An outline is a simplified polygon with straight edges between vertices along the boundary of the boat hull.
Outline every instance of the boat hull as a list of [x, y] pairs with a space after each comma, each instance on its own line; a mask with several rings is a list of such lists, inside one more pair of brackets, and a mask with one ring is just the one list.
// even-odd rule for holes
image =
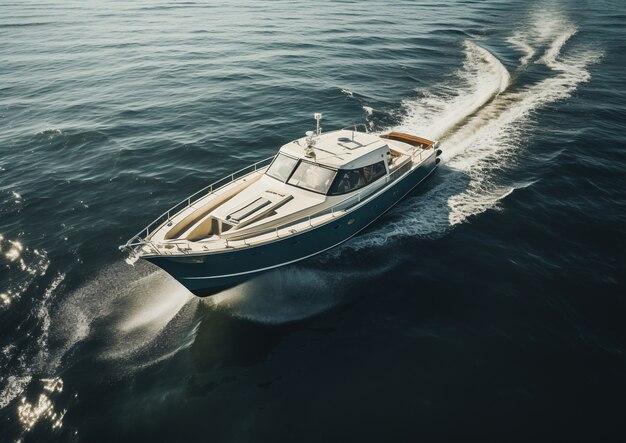
[[435, 170], [437, 164], [434, 152], [430, 157], [366, 203], [344, 215], [312, 229], [261, 245], [234, 249], [221, 252], [182, 256], [148, 256], [143, 258], [163, 269], [195, 295], [203, 297], [212, 295], [248, 280], [266, 271], [300, 261], [330, 249], [346, 241], [368, 226], [393, 207]]

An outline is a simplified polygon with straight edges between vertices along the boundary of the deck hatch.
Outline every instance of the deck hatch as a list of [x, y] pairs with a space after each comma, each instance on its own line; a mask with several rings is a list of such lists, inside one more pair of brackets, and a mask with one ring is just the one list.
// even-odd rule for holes
[[267, 206], [271, 204], [271, 201], [263, 197], [259, 197], [242, 208], [228, 215], [226, 219], [230, 222], [237, 224], [254, 213]]

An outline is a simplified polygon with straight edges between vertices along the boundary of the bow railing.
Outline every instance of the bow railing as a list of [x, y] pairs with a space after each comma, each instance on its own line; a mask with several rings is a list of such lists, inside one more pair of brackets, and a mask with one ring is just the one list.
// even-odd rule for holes
[[255, 173], [272, 162], [274, 155], [239, 170], [197, 191], [170, 208], [131, 238], [123, 245], [118, 248], [121, 250], [129, 250], [133, 251], [138, 246], [148, 245], [158, 253], [158, 249], [149, 239], [150, 234], [163, 224], [167, 223], [177, 214], [182, 210], [192, 205], [201, 199], [213, 193], [235, 181]]

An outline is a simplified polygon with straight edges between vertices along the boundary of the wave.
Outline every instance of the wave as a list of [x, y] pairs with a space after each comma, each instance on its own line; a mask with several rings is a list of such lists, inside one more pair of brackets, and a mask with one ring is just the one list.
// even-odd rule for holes
[[277, 324], [300, 320], [320, 313], [335, 305], [341, 298], [341, 290], [338, 285], [339, 277], [321, 271], [292, 266], [262, 275], [254, 279], [208, 298], [204, 303], [213, 309], [225, 312], [232, 316], [264, 324]]
[[[247, 282], [210, 297], [202, 301], [212, 309], [221, 311], [235, 317], [263, 324], [281, 324], [298, 321], [313, 317], [348, 301], [351, 296], [353, 287], [348, 287], [349, 282], [356, 276], [362, 276], [362, 271], [343, 271], [339, 274], [335, 272], [295, 265], [283, 268], [267, 273]], [[385, 265], [375, 267], [367, 273], [371, 277], [385, 272], [394, 265], [388, 261]]]
[[565, 66], [565, 71], [568, 67], [556, 61], [563, 47], [572, 36], [577, 33], [577, 29], [572, 26], [567, 26], [552, 42], [544, 54], [538, 62], [538, 63], [542, 63], [553, 69], [560, 69]]
[[512, 46], [520, 50], [524, 54], [519, 58], [520, 68], [525, 67], [534, 56], [536, 52], [535, 48], [528, 43], [527, 36], [517, 31], [512, 37], [507, 38], [507, 42]]
[[[417, 132], [428, 138], [438, 140], [458, 126], [466, 119], [475, 113], [496, 96], [506, 90], [510, 82], [510, 75], [508, 71], [496, 57], [484, 48], [469, 41], [464, 41], [463, 47], [466, 58], [462, 69], [456, 74], [458, 86], [451, 92], [434, 93], [425, 89], [418, 90], [422, 97], [417, 100], [407, 100], [402, 103], [406, 114], [402, 123], [392, 129]], [[434, 88], [444, 91], [450, 91], [450, 85], [442, 84]]]
[[439, 84], [435, 89], [442, 92], [419, 91], [419, 99], [403, 102], [405, 115], [400, 125], [390, 129], [417, 133], [440, 141], [442, 165], [431, 185], [423, 194], [410, 199], [393, 212], [397, 215], [382, 228], [348, 243], [343, 247], [357, 249], [381, 245], [399, 236], [432, 238], [441, 236], [470, 217], [498, 207], [498, 203], [516, 190], [534, 184], [534, 179], [515, 182], [504, 180], [502, 171], [514, 167], [528, 134], [532, 129], [532, 114], [547, 105], [570, 97], [580, 84], [588, 81], [591, 77], [587, 67], [602, 58], [602, 51], [579, 49], [563, 54], [564, 47], [578, 29], [559, 15], [551, 18], [546, 16], [540, 26], [516, 33], [508, 42], [517, 47], [524, 46], [525, 54], [520, 61], [520, 70], [538, 53], [544, 52], [537, 62], [551, 68], [552, 74], [537, 83], [526, 86], [512, 85], [510, 73], [495, 56], [485, 49], [470, 42], [464, 42], [465, 64], [452, 83]]
[[54, 320], [51, 330], [57, 344], [54, 355], [47, 356], [53, 367], [60, 365], [64, 357], [81, 342], [88, 340], [96, 340], [98, 344], [92, 346], [96, 359], [113, 365], [118, 369], [114, 372], [119, 378], [169, 357], [193, 342], [194, 320], [197, 302], [189, 292], [163, 272], [154, 270], [150, 265], [142, 264], [129, 268], [125, 263], [116, 263], [98, 273], [94, 278], [67, 296], [53, 311]]
[[[164, 273], [144, 264], [129, 268], [125, 263], [117, 263], [102, 270], [91, 280], [53, 304], [54, 298], [65, 278], [65, 274], [58, 274], [49, 284], [40, 300], [34, 304], [33, 313], [38, 325], [31, 333], [33, 338], [24, 350], [9, 346], [2, 350], [4, 360], [8, 362], [8, 366], [3, 365], [0, 392], [0, 409], [6, 406], [25, 391], [30, 384], [37, 380], [45, 383], [48, 379], [55, 379], [63, 369], [69, 355], [82, 343], [89, 340], [93, 341], [90, 348], [95, 360], [114, 366], [116, 370], [107, 372], [120, 378], [175, 355], [180, 350], [192, 344], [197, 326], [194, 322], [197, 300], [179, 284]], [[37, 410], [36, 406], [21, 398], [25, 412]], [[104, 372], [93, 376], [106, 376]]]

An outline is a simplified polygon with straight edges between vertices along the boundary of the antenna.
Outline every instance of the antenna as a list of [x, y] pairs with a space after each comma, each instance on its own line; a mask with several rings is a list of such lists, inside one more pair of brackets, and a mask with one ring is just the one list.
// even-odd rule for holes
[[322, 114], [320, 113], [315, 113], [314, 116], [314, 120], [315, 118], [317, 125], [316, 130], [316, 134], [318, 137], [321, 133], [322, 128], [320, 126], [320, 122], [322, 118]]

